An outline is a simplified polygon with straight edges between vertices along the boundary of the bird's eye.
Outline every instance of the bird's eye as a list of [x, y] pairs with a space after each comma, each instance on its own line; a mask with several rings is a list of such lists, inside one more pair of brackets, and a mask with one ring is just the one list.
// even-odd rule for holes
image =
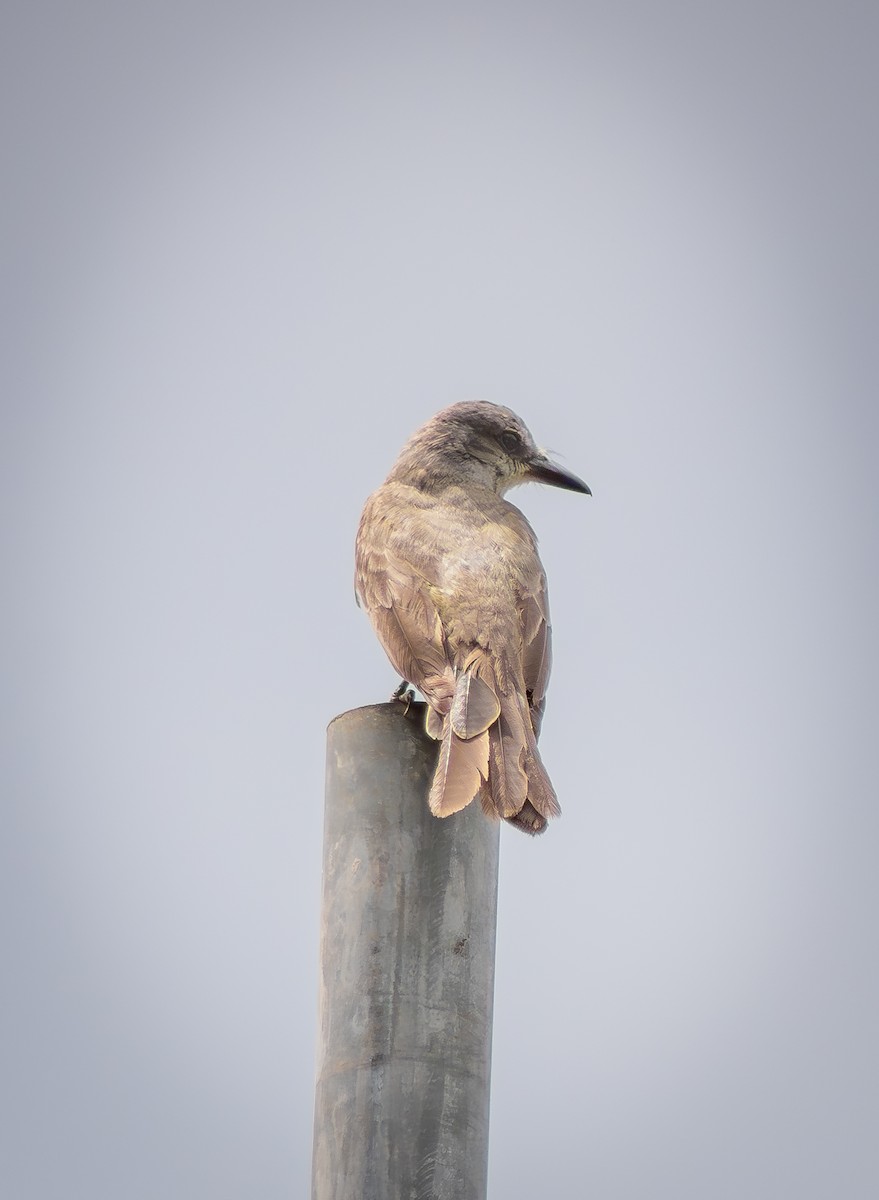
[[501, 443], [506, 451], [512, 454], [520, 452], [523, 444], [520, 434], [514, 430], [507, 430], [502, 433], [500, 439]]

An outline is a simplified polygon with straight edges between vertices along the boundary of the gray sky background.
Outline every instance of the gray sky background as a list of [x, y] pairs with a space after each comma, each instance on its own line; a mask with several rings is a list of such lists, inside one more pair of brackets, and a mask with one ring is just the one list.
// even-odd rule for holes
[[313, 1090], [324, 728], [337, 711], [385, 699], [396, 681], [352, 595], [352, 542], [361, 506], [413, 429], [447, 402], [483, 397], [507, 404], [594, 489], [593, 500], [531, 487], [514, 495], [539, 534], [553, 598], [556, 656], [543, 748], [565, 815], [539, 843], [502, 830], [490, 1197], [587, 1196], [595, 1200], [862, 1200], [879, 1194], [877, 987], [877, 333], [877, 7], [865, 4], [278, 5], [275, 3], [9, 4], [3, 17], [2, 532], [0, 1190], [5, 1200], [279, 1200], [308, 1194]]

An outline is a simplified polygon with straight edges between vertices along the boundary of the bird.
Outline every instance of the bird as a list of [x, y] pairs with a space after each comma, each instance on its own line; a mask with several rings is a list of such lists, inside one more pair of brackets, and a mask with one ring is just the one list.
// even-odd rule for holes
[[551, 664], [551, 632], [546, 576], [538, 554], [536, 535], [524, 514], [504, 497], [509, 488], [532, 480], [591, 496], [587, 483], [553, 461], [537, 444], [523, 420], [507, 407], [483, 400], [454, 403], [434, 415], [406, 442], [384, 483], [367, 498], [358, 528], [355, 552], [355, 593], [391, 663], [403, 681], [397, 697], [411, 684], [426, 698], [426, 732], [441, 745], [427, 803], [435, 817], [449, 817], [478, 798], [485, 815], [504, 820], [531, 835], [540, 834], [562, 810], [537, 748]]

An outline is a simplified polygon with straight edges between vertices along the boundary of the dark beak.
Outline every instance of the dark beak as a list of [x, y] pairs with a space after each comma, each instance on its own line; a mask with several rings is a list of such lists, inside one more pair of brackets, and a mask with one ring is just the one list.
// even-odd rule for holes
[[527, 478], [539, 482], [585, 494], [592, 495], [591, 490], [587, 484], [574, 474], [564, 469], [545, 457], [540, 457], [532, 460], [527, 469]]

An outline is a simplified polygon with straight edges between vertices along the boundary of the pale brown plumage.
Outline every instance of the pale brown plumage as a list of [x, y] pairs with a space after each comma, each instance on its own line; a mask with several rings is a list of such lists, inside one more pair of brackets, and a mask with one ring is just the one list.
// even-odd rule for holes
[[396, 671], [428, 700], [426, 731], [442, 743], [429, 799], [431, 810], [443, 818], [463, 808], [478, 796], [487, 815], [504, 818], [530, 833], [539, 833], [561, 809], [538, 752], [537, 741], [550, 669], [550, 628], [546, 582], [533, 531], [523, 514], [502, 496], [514, 484], [534, 479], [589, 494], [587, 485], [546, 458], [521, 420], [509, 409], [486, 402], [464, 402], [442, 410], [410, 438], [384, 484], [366, 501], [356, 543], [356, 593]]

